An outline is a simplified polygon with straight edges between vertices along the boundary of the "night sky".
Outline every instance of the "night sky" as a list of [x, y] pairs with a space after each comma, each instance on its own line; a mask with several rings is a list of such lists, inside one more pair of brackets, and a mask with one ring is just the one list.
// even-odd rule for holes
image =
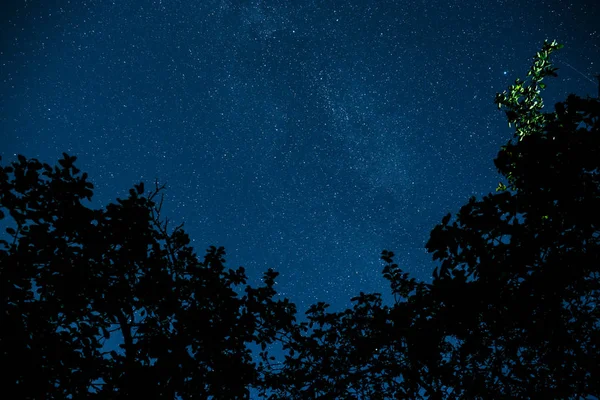
[[138, 1], [17, 1], [0, 11], [0, 152], [3, 164], [16, 159], [16, 153], [54, 165], [64, 152], [78, 157], [77, 166], [88, 173], [95, 186], [94, 208], [112, 202], [141, 180], [151, 189], [155, 179], [167, 184], [164, 213], [176, 225], [183, 221], [200, 259], [209, 245], [226, 246], [228, 267], [244, 266], [254, 281], [270, 266], [281, 273], [276, 289], [298, 304], [301, 312], [316, 301], [326, 301], [336, 309], [349, 305], [349, 299], [361, 292], [390, 292], [381, 274], [380, 250], [393, 250], [401, 267], [419, 279], [430, 279], [434, 263], [423, 248], [431, 230], [447, 212], [455, 212], [472, 196], [482, 196], [494, 190], [499, 180], [492, 159], [513, 134], [493, 102], [494, 95], [525, 74], [545, 39], [555, 39], [566, 46], [555, 58], [560, 77], [551, 81], [544, 97], [550, 105], [572, 93], [596, 96], [595, 74], [600, 72], [600, 7], [596, 1], [501, 1], [497, 0], [425, 1]]

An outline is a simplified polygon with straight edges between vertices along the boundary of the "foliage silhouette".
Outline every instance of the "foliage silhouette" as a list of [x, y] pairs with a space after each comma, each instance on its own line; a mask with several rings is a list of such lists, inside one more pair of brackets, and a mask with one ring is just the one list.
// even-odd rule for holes
[[354, 299], [354, 308], [339, 312], [327, 312], [325, 303], [314, 306], [307, 312], [308, 322], [297, 324], [285, 340], [286, 360], [278, 365], [264, 358], [262, 366], [271, 399], [359, 399], [580, 398], [600, 395], [600, 315], [598, 307], [600, 296], [600, 120], [599, 99], [583, 99], [573, 95], [555, 106], [555, 112], [544, 113], [540, 91], [545, 87], [544, 78], [556, 75], [549, 56], [562, 45], [546, 42], [536, 55], [526, 81], [517, 80], [508, 90], [496, 97], [497, 105], [506, 112], [509, 124], [515, 126], [515, 136], [498, 154], [495, 165], [508, 182], [499, 184], [498, 191], [479, 200], [472, 198], [453, 219], [449, 213], [432, 231], [426, 248], [440, 264], [434, 272], [432, 284], [417, 282], [395, 264], [393, 252], [383, 251], [384, 276], [390, 283], [396, 302], [391, 306], [383, 306], [378, 295], [362, 294]]
[[[92, 210], [81, 202], [92, 198], [92, 185], [74, 165], [75, 158], [65, 154], [55, 168], [21, 156], [12, 165], [0, 168], [0, 218], [11, 217], [15, 226], [5, 229], [12, 239], [0, 241], [0, 294], [2, 298], [0, 348], [5, 392], [32, 399], [96, 398], [100, 399], [143, 398], [243, 398], [249, 396], [249, 387], [258, 383], [258, 375], [247, 344], [263, 345], [271, 343], [279, 331], [292, 323], [296, 309], [286, 300], [274, 300], [274, 280], [278, 273], [270, 270], [265, 273], [263, 287], [246, 286], [241, 296], [235, 290], [247, 283], [244, 269], [225, 269], [224, 249], [210, 247], [201, 263], [188, 245], [190, 241], [180, 225], [169, 232], [168, 220], [160, 221], [161, 204], [155, 204], [160, 187], [145, 197], [143, 184], [136, 185], [127, 198], [108, 205], [105, 210]], [[107, 349], [104, 342], [116, 333], [122, 335], [121, 351]]]
[[[0, 219], [12, 220], [7, 240], [0, 240], [0, 295], [2, 299], [0, 343], [5, 391], [33, 399], [88, 397], [102, 399], [141, 398], [248, 398], [251, 386], [270, 399], [343, 399], [582, 398], [600, 395], [600, 330], [598, 306], [600, 287], [600, 100], [571, 95], [551, 112], [543, 112], [542, 92], [545, 77], [556, 75], [549, 56], [562, 46], [547, 42], [536, 55], [526, 81], [518, 80], [495, 100], [516, 132], [493, 162], [507, 181], [481, 200], [473, 198], [453, 217], [449, 213], [432, 231], [426, 247], [438, 264], [431, 283], [415, 281], [394, 262], [394, 252], [383, 251], [384, 273], [396, 301], [384, 306], [379, 294], [360, 293], [347, 311], [329, 312], [325, 303], [314, 304], [306, 312], [306, 321], [295, 322], [295, 304], [275, 298], [273, 270], [265, 272], [263, 287], [247, 287], [244, 269], [225, 269], [224, 249], [211, 247], [199, 262], [181, 225], [169, 231], [168, 220], [161, 221], [161, 186], [145, 197], [143, 184], [135, 185], [127, 197], [96, 211], [81, 202], [92, 197], [92, 186], [74, 165], [75, 158], [65, 154], [56, 168], [21, 156], [9, 166], [0, 167]], [[104, 342], [118, 333], [123, 339], [120, 351], [108, 351]], [[267, 348], [272, 343], [283, 345], [284, 360], [277, 360]], [[257, 365], [253, 359], [248, 344], [261, 349]]]

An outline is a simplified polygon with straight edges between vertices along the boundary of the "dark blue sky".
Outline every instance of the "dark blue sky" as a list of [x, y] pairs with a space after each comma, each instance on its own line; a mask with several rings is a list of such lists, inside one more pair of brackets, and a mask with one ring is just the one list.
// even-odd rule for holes
[[527, 72], [532, 57], [546, 39], [556, 39], [566, 46], [556, 58], [560, 78], [552, 81], [545, 97], [550, 105], [572, 92], [583, 96], [596, 94], [595, 74], [600, 72], [600, 7], [596, 1], [366, 1], [103, 1], [14, 1], [11, 9], [2, 10], [0, 36], [0, 153], [5, 164], [20, 154], [54, 164], [63, 152], [78, 156], [78, 167], [88, 172], [96, 187], [94, 205], [108, 204], [141, 180], [151, 187], [155, 178], [168, 185], [165, 209], [175, 225], [183, 220], [200, 257], [208, 245], [226, 246], [230, 267], [244, 265], [254, 278], [271, 266], [282, 273], [277, 288], [303, 309], [319, 300], [340, 308], [359, 292], [388, 292], [379, 258], [382, 249], [395, 251], [398, 263], [417, 278], [429, 279], [434, 265], [423, 247], [430, 231], [446, 212], [454, 212], [471, 197], [490, 193], [499, 182], [491, 159], [512, 134], [493, 102], [494, 95]]

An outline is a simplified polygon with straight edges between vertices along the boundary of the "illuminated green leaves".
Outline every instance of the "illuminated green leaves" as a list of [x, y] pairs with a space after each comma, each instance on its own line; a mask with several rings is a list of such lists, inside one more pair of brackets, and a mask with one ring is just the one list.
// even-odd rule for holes
[[541, 113], [544, 104], [540, 94], [541, 90], [547, 87], [542, 81], [546, 76], [556, 76], [556, 68], [552, 67], [550, 60], [550, 55], [555, 51], [563, 47], [555, 41], [551, 42], [545, 41], [541, 51], [537, 52], [532, 65], [527, 74], [529, 78], [526, 82], [516, 78], [514, 85], [509, 86], [508, 90], [496, 96], [495, 101], [499, 109], [505, 109], [509, 127], [515, 126], [516, 136], [519, 140], [535, 131], [540, 129], [544, 124], [546, 120], [546, 116]]

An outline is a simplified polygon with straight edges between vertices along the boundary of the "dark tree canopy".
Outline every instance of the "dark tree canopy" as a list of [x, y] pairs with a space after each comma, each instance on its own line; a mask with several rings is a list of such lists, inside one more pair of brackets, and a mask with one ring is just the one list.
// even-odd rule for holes
[[[188, 245], [190, 241], [180, 226], [168, 231], [168, 220], [160, 222], [160, 207], [153, 202], [161, 188], [144, 197], [143, 183], [132, 189], [128, 198], [107, 206], [105, 210], [91, 210], [81, 200], [92, 198], [92, 186], [74, 165], [75, 157], [65, 156], [55, 168], [21, 156], [12, 166], [0, 167], [0, 218], [4, 218], [6, 210], [16, 225], [5, 230], [13, 239], [0, 242], [1, 319], [0, 353], [3, 369], [3, 391], [34, 399], [99, 398], [241, 398], [247, 396], [249, 387], [257, 382], [258, 377], [247, 343], [262, 345], [273, 341], [278, 330], [290, 324], [294, 317], [294, 306], [285, 300], [274, 300], [274, 280], [278, 273], [269, 270], [264, 277], [264, 286], [243, 288], [246, 278], [243, 268], [228, 270], [224, 268], [224, 249], [211, 247], [201, 262]], [[115, 331], [123, 336], [121, 351], [109, 350], [102, 345]], [[240, 295], [235, 290], [241, 286], [244, 292]]]
[[[5, 392], [32, 399], [97, 398], [101, 399], [140, 398], [248, 398], [251, 387], [270, 399], [402, 399], [581, 398], [600, 397], [600, 161], [600, 100], [571, 95], [551, 112], [544, 112], [541, 94], [546, 77], [556, 75], [549, 56], [562, 46], [547, 42], [536, 56], [526, 81], [518, 80], [495, 100], [515, 129], [515, 136], [499, 152], [494, 164], [505, 178], [493, 194], [467, 202], [453, 218], [449, 213], [432, 232], [426, 247], [438, 264], [431, 283], [416, 282], [395, 263], [393, 252], [383, 251], [384, 274], [396, 301], [384, 306], [379, 294], [359, 294], [351, 309], [329, 313], [324, 302], [309, 307], [305, 321], [296, 322], [294, 303], [276, 297], [273, 270], [265, 272], [263, 287], [247, 286], [244, 269], [226, 269], [223, 248], [210, 247], [202, 261], [197, 258], [181, 225], [169, 230], [168, 220], [161, 220], [161, 186], [144, 196], [144, 184], [135, 185], [128, 197], [97, 211], [84, 205], [94, 188], [74, 165], [75, 157], [65, 155], [54, 168], [23, 156], [9, 166], [0, 166], [0, 217], [8, 235], [0, 244], [0, 352]], [[283, 345], [284, 360], [273, 358], [266, 349], [272, 343]], [[118, 351], [104, 345], [115, 334], [124, 340]], [[261, 347], [260, 357], [253, 358], [249, 345]]]
[[432, 232], [426, 248], [440, 264], [430, 285], [410, 278], [393, 262], [393, 252], [384, 251], [382, 257], [386, 264], [384, 271], [396, 300], [392, 306], [383, 306], [379, 296], [362, 294], [356, 298], [354, 309], [328, 314], [325, 303], [314, 306], [307, 313], [308, 323], [298, 325], [284, 345], [290, 352], [283, 365], [267, 368], [275, 398], [387, 399], [400, 398], [462, 399], [467, 398], [583, 398], [600, 395], [600, 159], [600, 103], [598, 99], [583, 99], [571, 94], [565, 102], [556, 104], [554, 112], [542, 112], [541, 90], [545, 87], [544, 78], [556, 74], [549, 57], [561, 45], [547, 42], [535, 58], [526, 82], [520, 80], [496, 98], [497, 105], [506, 112], [509, 123], [515, 126], [515, 138], [502, 148], [494, 162], [507, 181], [495, 193], [478, 200], [472, 198], [453, 219], [449, 213]]

